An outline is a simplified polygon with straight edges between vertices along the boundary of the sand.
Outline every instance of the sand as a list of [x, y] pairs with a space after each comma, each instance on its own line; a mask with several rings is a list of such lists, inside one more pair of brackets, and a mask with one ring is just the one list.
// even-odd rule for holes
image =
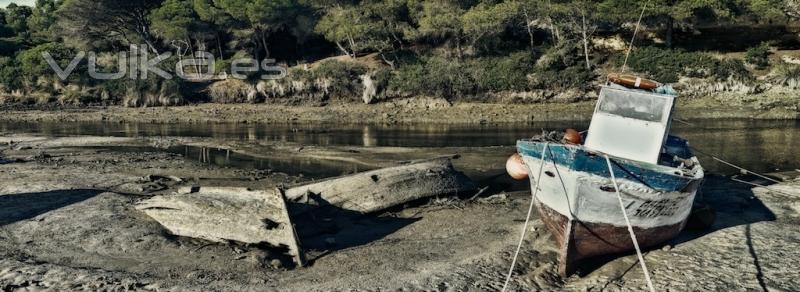
[[[289, 144], [251, 144], [196, 138], [136, 138], [74, 137], [53, 138], [8, 134], [0, 139], [0, 146], [16, 140], [12, 146], [3, 148], [3, 155], [15, 162], [0, 165], [0, 290], [163, 290], [310, 291], [496, 291], [502, 286], [531, 196], [524, 186], [496, 176], [502, 174], [503, 158], [511, 147], [462, 148], [308, 147], [301, 149]], [[301, 237], [311, 263], [308, 267], [293, 269], [279, 252], [259, 246], [214, 243], [172, 236], [155, 221], [133, 208], [136, 203], [156, 194], [167, 193], [187, 184], [260, 188], [303, 183], [311, 178], [259, 170], [234, 169], [206, 164], [173, 153], [110, 151], [111, 146], [158, 146], [166, 143], [214, 146], [267, 157], [304, 156], [323, 161], [328, 159], [357, 165], [359, 170], [391, 165], [400, 161], [451, 154], [460, 154], [454, 165], [491, 189], [475, 200], [453, 197], [431, 199], [377, 214], [339, 221], [332, 232]], [[644, 255], [657, 291], [724, 290], [800, 290], [800, 271], [795, 267], [800, 254], [800, 180], [764, 188], [755, 188], [711, 175], [703, 188], [702, 201], [716, 208], [718, 219], [710, 230], [686, 231], [668, 245], [647, 251]], [[642, 290], [645, 286], [635, 255], [624, 255], [595, 262], [583, 268], [582, 274], [563, 279], [556, 274], [556, 246], [535, 216], [510, 287], [514, 291], [549, 290]], [[169, 175], [184, 178], [186, 182], [167, 181], [154, 175]]]

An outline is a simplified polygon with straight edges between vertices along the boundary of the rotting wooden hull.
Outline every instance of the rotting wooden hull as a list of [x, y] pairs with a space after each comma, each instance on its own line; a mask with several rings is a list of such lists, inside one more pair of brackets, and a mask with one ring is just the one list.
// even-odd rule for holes
[[[544, 224], [553, 237], [559, 249], [559, 273], [565, 277], [574, 273], [579, 266], [581, 260], [588, 258], [604, 255], [628, 252], [634, 249], [627, 227], [622, 227], [600, 223], [583, 222], [576, 220], [572, 220], [541, 203], [537, 202], [536, 206]], [[637, 237], [638, 243], [642, 249], [658, 245], [675, 237], [681, 232], [686, 222], [686, 218], [680, 223], [643, 229], [634, 227], [634, 232]]]
[[[563, 277], [575, 272], [582, 259], [603, 255], [628, 252], [634, 249], [604, 158], [588, 151], [580, 146], [557, 144], [548, 145], [543, 164], [541, 160], [544, 142], [519, 141], [518, 149], [530, 171], [531, 186], [540, 188], [535, 200], [541, 218], [558, 245], [560, 252], [559, 270]], [[655, 246], [673, 238], [682, 230], [690, 213], [696, 192], [703, 177], [702, 168], [692, 175], [679, 175], [672, 172], [674, 168], [647, 165], [622, 159], [615, 158], [613, 166], [624, 205], [640, 247], [645, 248]], [[543, 170], [540, 183], [535, 181], [541, 166]]]

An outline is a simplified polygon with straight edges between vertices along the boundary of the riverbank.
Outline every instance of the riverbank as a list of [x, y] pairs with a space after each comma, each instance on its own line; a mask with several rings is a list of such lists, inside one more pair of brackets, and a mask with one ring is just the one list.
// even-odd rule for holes
[[[133, 108], [117, 106], [99, 107], [30, 107], [5, 105], [1, 107], [3, 113], [0, 120], [27, 122], [121, 122], [174, 123], [328, 123], [351, 124], [386, 124], [409, 123], [451, 124], [506, 123], [524, 123], [550, 121], [578, 121], [590, 119], [595, 101], [583, 101], [572, 103], [501, 104], [457, 102], [453, 103], [441, 98], [407, 98], [373, 104], [343, 103], [320, 106], [298, 105], [293, 106], [273, 104], [219, 104], [207, 103], [194, 105], [167, 107]], [[800, 119], [800, 109], [791, 101], [797, 97], [780, 97], [759, 95], [746, 97], [712, 97], [693, 99], [678, 99], [676, 118], [684, 119]]]
[[[0, 289], [183, 290], [293, 291], [380, 290], [495, 291], [502, 286], [531, 195], [524, 182], [515, 187], [494, 175], [503, 173], [503, 153], [512, 147], [452, 147], [446, 148], [382, 147], [306, 147], [281, 141], [248, 143], [206, 138], [170, 137], [137, 138], [85, 136], [56, 138], [18, 134], [0, 138], [5, 161], [0, 168]], [[329, 161], [344, 173], [392, 165], [412, 159], [456, 154], [455, 166], [484, 185], [494, 186], [475, 199], [452, 197], [437, 198], [384, 213], [361, 217], [320, 238], [302, 238], [311, 265], [298, 269], [289, 269], [273, 251], [259, 246], [214, 243], [172, 236], [157, 223], [134, 208], [137, 203], [157, 194], [169, 193], [184, 185], [249, 187], [255, 189], [302, 184], [315, 178], [300, 174], [289, 174], [277, 169], [242, 169], [201, 162], [187, 149], [186, 155], [163, 150], [175, 146], [220, 148], [274, 162], [283, 159]], [[785, 175], [787, 183], [758, 189], [710, 174], [699, 200], [717, 210], [717, 220], [709, 230], [686, 231], [665, 246], [648, 251], [645, 257], [657, 290], [794, 290], [800, 287], [800, 275], [792, 265], [800, 253], [795, 247], [800, 238], [800, 196], [796, 171]], [[534, 217], [512, 283], [511, 290], [639, 290], [645, 287], [635, 255], [626, 255], [585, 266], [580, 276], [563, 279], [557, 276], [556, 247], [538, 217]]]

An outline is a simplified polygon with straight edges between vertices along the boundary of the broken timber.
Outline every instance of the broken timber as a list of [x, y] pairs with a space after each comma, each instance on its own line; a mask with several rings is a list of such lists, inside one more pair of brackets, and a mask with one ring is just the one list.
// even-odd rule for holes
[[278, 189], [255, 191], [244, 188], [203, 187], [199, 189], [186, 187], [181, 189], [176, 195], [157, 196], [142, 202], [136, 207], [157, 221], [175, 235], [199, 238], [217, 242], [235, 241], [254, 244], [265, 243], [278, 247], [286, 247], [298, 266], [303, 266], [304, 262], [303, 255], [293, 225], [290, 220], [282, 191]]
[[475, 184], [464, 174], [455, 170], [449, 158], [440, 158], [421, 162], [370, 171], [301, 186], [286, 190], [286, 199], [291, 202], [304, 203], [313, 203], [314, 199], [321, 200], [325, 203], [344, 209], [364, 213], [374, 212], [422, 198], [475, 190]]

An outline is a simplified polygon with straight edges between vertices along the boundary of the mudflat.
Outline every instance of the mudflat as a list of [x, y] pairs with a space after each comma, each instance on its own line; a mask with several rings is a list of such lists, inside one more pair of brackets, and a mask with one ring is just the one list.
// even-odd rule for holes
[[[0, 137], [4, 159], [0, 169], [0, 286], [4, 289], [82, 289], [295, 291], [366, 290], [492, 291], [501, 289], [531, 197], [525, 183], [515, 183], [502, 176], [504, 159], [512, 147], [448, 147], [444, 148], [320, 146], [308, 147], [285, 142], [247, 143], [206, 138], [167, 137], [149, 138], [118, 138], [89, 136], [56, 138], [19, 134]], [[150, 196], [173, 192], [179, 187], [193, 184], [267, 189], [311, 182], [312, 177], [269, 170], [239, 169], [200, 162], [180, 154], [158, 151], [167, 145], [217, 148], [272, 159], [308, 158], [317, 161], [352, 165], [345, 173], [387, 166], [414, 159], [459, 154], [453, 165], [489, 189], [471, 201], [471, 195], [428, 199], [378, 213], [336, 221], [328, 232], [300, 238], [310, 265], [295, 269], [282, 253], [267, 247], [232, 243], [224, 244], [173, 236], [155, 221], [133, 207]], [[794, 266], [800, 240], [800, 197], [798, 173], [785, 174], [787, 182], [765, 188], [745, 185], [721, 176], [710, 176], [699, 199], [717, 210], [717, 220], [709, 230], [686, 231], [665, 246], [645, 252], [645, 258], [657, 290], [800, 290], [800, 274]], [[646, 287], [635, 255], [621, 255], [587, 264], [579, 274], [563, 280], [557, 274], [556, 247], [538, 218], [533, 218], [511, 284], [512, 290], [638, 290]]]

